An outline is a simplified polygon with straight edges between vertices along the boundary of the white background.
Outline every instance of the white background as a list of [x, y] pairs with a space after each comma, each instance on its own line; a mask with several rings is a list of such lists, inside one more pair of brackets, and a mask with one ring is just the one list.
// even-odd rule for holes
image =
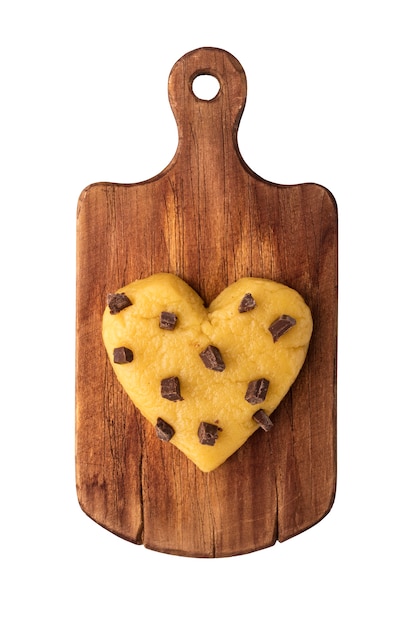
[[[3, 2], [0, 17], [1, 88], [1, 307], [2, 325], [1, 512], [1, 621], [5, 626], [25, 624], [100, 624], [208, 624], [363, 625], [384, 623], [402, 626], [416, 624], [415, 586], [416, 370], [415, 257], [416, 165], [416, 37], [412, 1], [282, 1], [138, 2], [132, 0], [67, 2]], [[203, 561], [165, 555], [125, 542], [99, 527], [81, 512], [75, 495], [74, 438], [75, 213], [79, 192], [92, 181], [139, 182], [159, 173], [173, 157], [177, 142], [175, 122], [167, 98], [167, 79], [172, 66], [183, 54], [203, 45], [227, 49], [243, 64], [248, 80], [248, 99], [238, 135], [244, 161], [260, 176], [277, 183], [317, 182], [331, 189], [339, 208], [340, 276], [338, 414], [338, 483], [336, 501], [329, 515], [315, 527], [283, 544], [245, 556]]]

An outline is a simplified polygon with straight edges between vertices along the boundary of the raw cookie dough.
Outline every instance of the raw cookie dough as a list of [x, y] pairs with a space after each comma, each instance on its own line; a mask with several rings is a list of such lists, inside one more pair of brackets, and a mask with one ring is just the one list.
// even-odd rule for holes
[[243, 445], [250, 435], [260, 427], [267, 431], [274, 426], [270, 416], [295, 380], [305, 360], [313, 326], [310, 310], [298, 292], [286, 286], [267, 279], [243, 278], [228, 287], [206, 308], [200, 296], [180, 278], [172, 274], [160, 273], [134, 282], [109, 295], [103, 318], [103, 339], [109, 359], [120, 383], [142, 415], [155, 426], [155, 436], [164, 442], [172, 443], [204, 472], [212, 471]]

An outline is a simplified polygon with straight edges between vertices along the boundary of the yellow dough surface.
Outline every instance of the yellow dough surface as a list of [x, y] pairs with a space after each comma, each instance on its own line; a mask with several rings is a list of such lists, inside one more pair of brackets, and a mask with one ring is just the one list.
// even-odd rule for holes
[[[161, 273], [134, 282], [117, 290], [128, 298], [129, 305], [113, 313], [108, 305], [104, 311], [102, 331], [105, 348], [118, 380], [141, 414], [152, 423], [158, 437], [157, 420], [162, 419], [170, 431], [169, 439], [162, 440], [161, 445], [175, 445], [202, 471], [209, 472], [221, 465], [261, 426], [266, 432], [273, 424], [263, 426], [253, 417], [256, 413], [267, 419], [283, 398], [296, 378], [305, 360], [313, 326], [310, 310], [298, 292], [280, 283], [260, 278], [242, 278], [228, 287], [206, 308], [200, 296], [183, 280], [173, 274]], [[199, 432], [202, 421], [215, 431], [215, 439], [201, 444]], [[274, 321], [291, 319], [292, 326], [275, 339], [273, 333]], [[208, 348], [220, 356], [213, 366], [206, 363], [201, 355]], [[161, 382], [167, 380], [174, 384], [174, 395], [167, 398]], [[256, 387], [257, 380], [264, 393], [254, 394], [248, 399], [248, 387]], [[172, 327], [160, 327], [161, 313], [168, 315]], [[239, 307], [245, 295], [252, 304], [241, 313]]]

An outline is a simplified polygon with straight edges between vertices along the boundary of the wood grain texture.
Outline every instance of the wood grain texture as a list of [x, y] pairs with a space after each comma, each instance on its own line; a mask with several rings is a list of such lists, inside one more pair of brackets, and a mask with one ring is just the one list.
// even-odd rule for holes
[[[337, 332], [337, 214], [335, 201], [328, 189], [316, 184], [285, 186], [263, 180], [244, 163], [238, 150], [237, 133], [246, 98], [246, 78], [240, 63], [227, 52], [211, 47], [189, 52], [175, 64], [169, 77], [169, 100], [178, 125], [178, 149], [171, 163], [155, 178], [136, 184], [96, 183], [85, 189], [80, 196], [77, 217], [76, 472], [79, 503], [87, 515], [110, 531], [126, 539], [158, 551], [195, 557], [219, 557], [246, 553], [273, 545], [305, 530], [325, 517], [333, 504], [336, 481], [336, 354]], [[297, 380], [272, 417], [276, 426], [267, 434], [260, 429], [217, 470], [205, 475], [174, 446], [157, 440], [152, 426], [141, 416], [117, 382], [101, 341], [101, 321], [107, 294], [132, 281], [162, 271], [179, 275], [209, 303], [222, 289], [242, 276], [265, 277], [298, 289], [312, 310], [314, 330], [306, 362]], [[191, 88], [195, 76], [209, 73], [219, 79], [220, 91], [212, 101], [197, 99]]]

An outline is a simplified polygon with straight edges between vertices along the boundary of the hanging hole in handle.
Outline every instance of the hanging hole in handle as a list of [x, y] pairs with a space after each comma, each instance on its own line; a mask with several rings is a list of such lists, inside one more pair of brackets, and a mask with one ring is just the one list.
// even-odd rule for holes
[[195, 96], [201, 100], [209, 101], [214, 99], [220, 91], [220, 84], [217, 78], [210, 74], [198, 74], [192, 82], [192, 90]]

